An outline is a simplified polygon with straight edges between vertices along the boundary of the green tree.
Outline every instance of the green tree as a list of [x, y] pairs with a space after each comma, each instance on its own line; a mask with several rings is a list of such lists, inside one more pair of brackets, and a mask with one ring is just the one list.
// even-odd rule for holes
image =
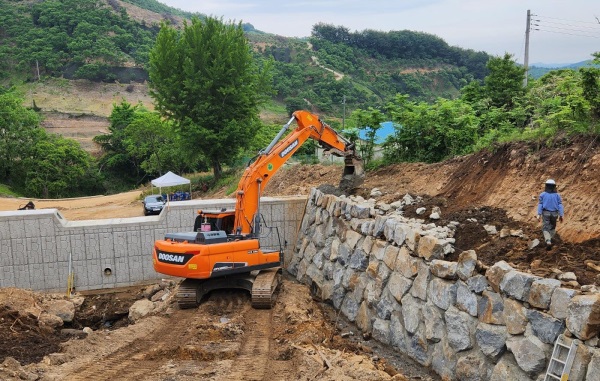
[[196, 169], [198, 164], [188, 160], [189, 155], [182, 154], [183, 150], [179, 149], [180, 143], [179, 137], [169, 123], [161, 119], [158, 113], [141, 110], [135, 114], [134, 120], [124, 129], [124, 146], [129, 156], [135, 158], [135, 161], [140, 163], [141, 168], [148, 174], [155, 175], [162, 175], [170, 170], [180, 173], [187, 171]]
[[525, 94], [525, 89], [523, 85], [525, 69], [517, 65], [514, 61], [512, 55], [507, 53], [502, 57], [493, 57], [488, 61], [487, 66], [489, 73], [485, 78], [485, 94], [490, 98], [492, 106], [499, 107], [505, 107], [509, 109], [513, 107], [519, 97]]
[[[600, 118], [600, 69], [597, 67], [590, 67], [586, 68], [581, 68], [580, 71], [582, 78], [583, 95], [589, 103], [591, 107], [591, 115], [595, 122]], [[596, 65], [600, 65], [600, 52], [598, 52], [593, 54], [594, 59], [593, 61]]]
[[550, 71], [539, 79], [533, 82], [525, 99], [525, 106], [531, 109], [531, 120], [530, 125], [539, 137], [549, 138], [555, 135], [559, 130], [571, 132], [584, 131], [590, 126], [590, 104], [584, 96], [585, 81], [582, 87], [582, 73], [574, 70], [564, 69]]
[[385, 115], [380, 110], [370, 107], [366, 110], [357, 109], [353, 112], [351, 117], [355, 121], [356, 127], [360, 130], [365, 132], [365, 139], [358, 141], [358, 149], [364, 161], [365, 167], [372, 160], [374, 153], [376, 133], [381, 127], [381, 123], [385, 121]]
[[141, 182], [145, 175], [136, 157], [131, 156], [128, 151], [125, 142], [126, 136], [125, 128], [135, 120], [135, 116], [141, 106], [138, 105], [134, 106], [124, 100], [119, 104], [113, 105], [113, 109], [109, 117], [110, 123], [108, 134], [95, 136], [93, 140], [101, 146], [103, 154], [100, 160], [100, 169], [110, 178], [118, 178], [125, 184], [137, 183]]
[[478, 137], [478, 120], [472, 107], [460, 99], [456, 100], [440, 99], [432, 105], [423, 102], [417, 103], [408, 101], [406, 96], [400, 94], [387, 106], [393, 122], [398, 126], [394, 136], [388, 138], [384, 146], [386, 159], [391, 162], [402, 161], [415, 161], [436, 162], [453, 156], [470, 152]]
[[223, 164], [231, 164], [248, 145], [258, 123], [259, 106], [271, 95], [270, 64], [260, 68], [254, 62], [242, 28], [241, 24], [224, 23], [219, 19], [209, 17], [202, 21], [193, 17], [191, 24], [185, 23], [181, 33], [167, 24], [163, 24], [151, 53], [149, 67], [151, 94], [159, 113], [173, 122], [181, 136], [188, 152], [204, 157], [209, 161], [216, 179], [220, 178]]
[[44, 130], [39, 128], [40, 119], [36, 113], [23, 107], [23, 99], [13, 92], [0, 93], [0, 181], [4, 181], [11, 182], [16, 180], [14, 176], [18, 176], [22, 169], [22, 159], [27, 156], [27, 150], [35, 141], [44, 137]]
[[24, 188], [28, 195], [46, 198], [55, 198], [86, 195], [101, 189], [101, 182], [90, 155], [80, 147], [76, 141], [53, 135], [48, 135], [30, 147], [28, 156], [23, 161], [24, 171], [23, 175], [25, 179]]
[[8, 183], [34, 197], [63, 197], [88, 194], [100, 190], [100, 183], [93, 158], [81, 148], [76, 141], [49, 134], [43, 129], [39, 127], [40, 120], [36, 113], [21, 106], [24, 100], [11, 91], [0, 94], [0, 181]]

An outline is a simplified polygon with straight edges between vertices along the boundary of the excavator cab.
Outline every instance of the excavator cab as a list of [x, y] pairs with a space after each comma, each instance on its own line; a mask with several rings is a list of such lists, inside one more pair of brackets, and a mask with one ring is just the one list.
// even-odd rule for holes
[[235, 210], [230, 210], [222, 209], [220, 210], [199, 210], [198, 215], [195, 220], [193, 231], [195, 232], [222, 231], [229, 235], [234, 234]]

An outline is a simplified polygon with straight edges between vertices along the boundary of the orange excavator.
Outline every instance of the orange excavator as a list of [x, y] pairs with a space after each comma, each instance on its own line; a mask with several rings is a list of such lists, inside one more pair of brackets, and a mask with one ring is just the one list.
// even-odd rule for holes
[[[246, 168], [235, 193], [236, 203], [234, 210], [198, 211], [193, 232], [167, 233], [164, 240], [155, 241], [153, 252], [153, 263], [155, 271], [167, 275], [186, 278], [179, 286], [176, 298], [180, 308], [193, 308], [199, 305], [204, 295], [213, 290], [221, 288], [239, 288], [248, 290], [251, 294], [252, 306], [256, 308], [272, 308], [273, 294], [279, 284], [284, 246], [279, 239], [279, 247], [275, 249], [261, 247], [260, 241], [263, 228], [268, 230], [260, 213], [260, 199], [262, 191], [273, 176], [282, 166], [309, 138], [316, 140], [329, 154], [344, 157], [345, 165], [339, 188], [342, 193], [350, 193], [363, 183], [364, 175], [362, 161], [355, 151], [355, 147], [317, 116], [301, 109], [293, 113], [292, 117], [282, 128], [269, 145], [256, 156]], [[298, 126], [290, 132], [290, 126], [295, 120]]]

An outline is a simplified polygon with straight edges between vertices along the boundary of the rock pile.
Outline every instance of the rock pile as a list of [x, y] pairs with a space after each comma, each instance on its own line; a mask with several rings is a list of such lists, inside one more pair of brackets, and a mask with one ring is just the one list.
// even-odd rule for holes
[[[295, 249], [287, 268], [299, 280], [310, 285], [316, 296], [332, 304], [365, 333], [428, 366], [446, 379], [471, 380], [530, 380], [543, 379], [556, 339], [561, 335], [580, 342], [569, 380], [600, 380], [600, 353], [598, 335], [600, 331], [600, 296], [593, 287], [585, 291], [569, 289], [569, 280], [549, 279], [518, 271], [502, 260], [489, 268], [479, 263], [475, 250], [462, 251], [455, 263], [444, 259], [454, 251], [454, 232], [459, 222], [451, 222], [442, 227], [401, 216], [401, 206], [415, 201], [408, 195], [394, 205], [383, 205], [358, 198], [337, 197], [312, 189]], [[488, 234], [498, 234], [489, 227]]]

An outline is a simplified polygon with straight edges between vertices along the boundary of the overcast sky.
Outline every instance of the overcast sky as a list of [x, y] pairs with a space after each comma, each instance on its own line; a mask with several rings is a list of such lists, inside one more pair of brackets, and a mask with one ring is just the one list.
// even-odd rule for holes
[[346, 27], [352, 31], [370, 29], [384, 31], [408, 29], [437, 35], [452, 45], [475, 50], [482, 50], [494, 55], [512, 54], [517, 61], [522, 63], [524, 58], [525, 36], [527, 9], [531, 10], [534, 25], [530, 37], [530, 63], [572, 63], [590, 59], [593, 52], [600, 51], [600, 25], [595, 17], [600, 18], [600, 1], [596, 0], [346, 0], [204, 0], [197, 1], [182, 0], [158, 0], [163, 3], [182, 10], [220, 17], [227, 21], [239, 21], [250, 23], [258, 30], [287, 37], [309, 37], [313, 25], [320, 22]]

